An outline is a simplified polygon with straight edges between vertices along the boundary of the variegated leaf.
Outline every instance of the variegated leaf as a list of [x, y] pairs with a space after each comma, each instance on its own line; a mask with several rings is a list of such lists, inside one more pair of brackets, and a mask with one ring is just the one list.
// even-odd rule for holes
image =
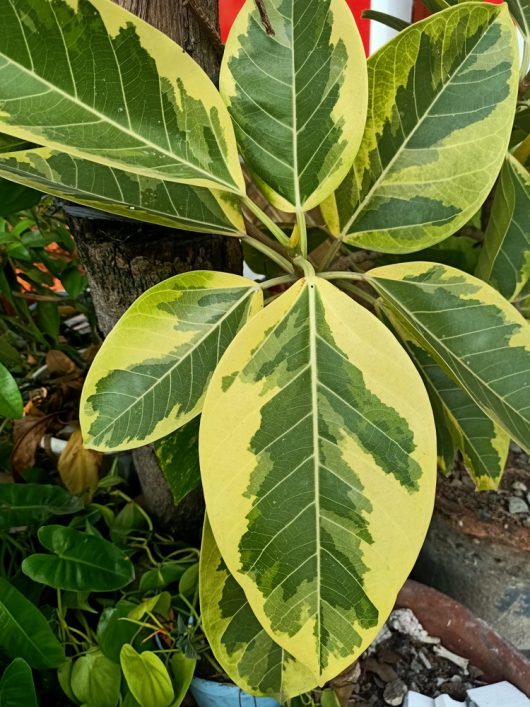
[[338, 186], [351, 166], [361, 140], [366, 116], [367, 100], [366, 62], [361, 41], [351, 14], [344, 0], [263, 0], [272, 30], [267, 31], [255, 0], [247, 0], [232, 29], [226, 48], [220, 79], [221, 92], [235, 124], [238, 142], [246, 162], [271, 202], [286, 211], [307, 210], [316, 206]]
[[2, 4], [2, 21], [0, 25], [0, 125], [4, 133], [76, 156], [148, 176], [238, 192], [245, 190], [230, 118], [216, 89], [201, 68], [177, 45], [166, 36], [109, 0], [5, 0]]
[[431, 516], [435, 486], [436, 444], [431, 407], [420, 376], [395, 338], [373, 315], [323, 279], [312, 277], [297, 282], [242, 329], [216, 368], [206, 396], [199, 441], [202, 478], [209, 518], [217, 544], [229, 569], [242, 588], [258, 620], [278, 644], [311, 670], [322, 684], [350, 665], [374, 638], [391, 609], [397, 593], [417, 557]]
[[228, 193], [195, 186], [151, 178], [69, 155], [63, 152], [42, 148], [18, 149], [12, 152], [0, 152], [0, 176], [43, 191], [53, 195], [111, 213], [174, 228], [180, 228], [191, 231], [235, 235], [245, 230], [237, 198]]
[[530, 41], [530, 0], [507, 0], [510, 10], [518, 25], [528, 41]]
[[476, 403], [489, 417], [501, 427], [523, 448], [530, 451], [530, 326], [520, 313], [494, 289], [476, 278], [448, 266], [417, 262], [382, 267], [368, 272], [368, 279], [408, 333]]
[[254, 282], [236, 275], [203, 271], [198, 271], [175, 276], [149, 289], [130, 307], [104, 342], [89, 371], [82, 393], [80, 420], [86, 447], [102, 451], [134, 448], [160, 439], [197, 416], [201, 410], [204, 394], [212, 373], [224, 351], [244, 322], [262, 307], [262, 292]]
[[321, 208], [333, 234], [351, 244], [384, 252], [406, 253], [421, 250], [451, 235], [476, 212], [490, 191], [503, 161], [511, 134], [517, 90], [518, 53], [514, 28], [507, 8], [486, 3], [464, 3], [446, 10], [405, 30], [369, 59], [369, 106], [367, 126], [353, 169], [335, 193]]
[[508, 299], [512, 300], [517, 297], [530, 278], [530, 173], [512, 156], [508, 155], [504, 164], [496, 191], [490, 219], [479, 258], [476, 274], [482, 279], [490, 283]]
[[443, 419], [437, 421], [438, 427], [444, 423], [453, 442], [442, 456], [439, 452], [446, 462], [451, 453], [450, 448], [457, 449], [461, 452], [466, 467], [478, 490], [490, 490], [498, 488], [507, 460], [510, 441], [509, 436], [484, 413], [481, 409], [437, 364], [433, 359], [405, 334], [403, 338], [408, 351], [424, 378], [435, 411], [441, 412]]
[[306, 667], [297, 661], [270, 638], [255, 616], [241, 587], [229, 572], [216, 544], [209, 523], [206, 519], [201, 547], [200, 580], [201, 612], [204, 630], [213, 653], [227, 675], [241, 688], [253, 695], [276, 697], [282, 704], [292, 698], [317, 686], [317, 680]]

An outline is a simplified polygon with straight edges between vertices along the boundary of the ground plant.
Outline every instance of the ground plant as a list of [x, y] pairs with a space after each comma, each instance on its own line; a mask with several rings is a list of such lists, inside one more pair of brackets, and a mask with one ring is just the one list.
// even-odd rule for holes
[[[385, 621], [421, 547], [433, 508], [438, 455], [447, 460], [459, 448], [480, 489], [497, 485], [511, 439], [530, 451], [530, 327], [514, 303], [529, 276], [526, 234], [499, 225], [527, 218], [528, 211], [496, 205], [475, 272], [445, 263], [443, 243], [462, 250], [454, 235], [474, 218], [490, 194], [500, 172], [512, 200], [528, 198], [528, 176], [511, 136], [520, 93], [520, 64], [515, 25], [507, 7], [478, 2], [458, 3], [403, 31], [366, 62], [355, 24], [344, 0], [248, 0], [233, 27], [224, 54], [219, 91], [184, 51], [163, 35], [107, 0], [10, 0], [1, 3], [0, 174], [25, 185], [110, 212], [160, 224], [236, 238], [283, 272], [261, 283], [233, 274], [203, 271], [180, 274], [152, 288], [133, 304], [106, 340], [89, 371], [80, 407], [85, 446], [101, 452], [120, 452], [189, 432], [199, 438], [200, 474], [207, 508], [200, 567], [201, 617], [213, 654], [231, 679], [253, 694], [274, 695], [284, 702], [337, 676], [370, 644]], [[367, 270], [356, 266], [358, 254], [383, 253], [387, 262]], [[515, 272], [501, 274], [506, 258]]]

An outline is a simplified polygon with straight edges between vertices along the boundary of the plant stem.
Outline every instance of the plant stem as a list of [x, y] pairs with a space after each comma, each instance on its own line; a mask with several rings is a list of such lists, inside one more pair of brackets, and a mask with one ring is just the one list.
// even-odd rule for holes
[[272, 288], [276, 286], [285, 284], [289, 284], [295, 281], [296, 277], [290, 275], [282, 276], [258, 283], [261, 289], [263, 290]]
[[303, 211], [298, 211], [296, 215], [297, 223], [299, 232], [300, 250], [302, 257], [307, 259], [308, 252], [307, 233], [307, 225], [305, 215]]
[[315, 276], [315, 271], [312, 264], [307, 260], [300, 255], [299, 257], [295, 258], [294, 262], [303, 272], [305, 278], [310, 278]]
[[351, 284], [351, 283], [344, 281], [340, 281], [338, 284], [339, 287], [346, 292], [355, 296], [359, 297], [364, 300], [369, 304], [375, 307], [377, 299], [365, 291], [361, 288]]
[[325, 272], [319, 273], [319, 277], [323, 279], [330, 280], [340, 279], [341, 280], [347, 280], [364, 281], [365, 277], [360, 273], [356, 273], [348, 271], [333, 271], [329, 272]]
[[285, 271], [291, 274], [294, 274], [294, 268], [291, 262], [286, 258], [265, 244], [246, 234], [241, 234], [241, 241], [247, 244], [251, 247], [267, 256], [269, 258]]
[[283, 246], [289, 249], [290, 245], [290, 241], [288, 237], [274, 221], [254, 202], [246, 195], [243, 199], [243, 203], [260, 221]]
[[320, 265], [319, 270], [323, 271], [327, 270], [332, 263], [335, 258], [340, 250], [342, 246], [342, 238], [337, 238], [334, 243], [330, 247], [326, 255]]

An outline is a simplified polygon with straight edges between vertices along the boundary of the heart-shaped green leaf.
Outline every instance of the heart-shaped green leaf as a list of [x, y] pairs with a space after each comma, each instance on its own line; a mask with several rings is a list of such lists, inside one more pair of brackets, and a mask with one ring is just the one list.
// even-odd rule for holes
[[27, 483], [29, 484], [0, 484], [0, 530], [5, 530], [15, 527], [40, 524], [46, 522], [50, 517], [76, 513], [83, 508], [83, 502], [79, 497], [70, 495], [67, 491], [60, 487], [52, 485]]
[[107, 658], [99, 651], [93, 651], [77, 659], [72, 666], [70, 681], [71, 690], [79, 702], [90, 707], [116, 707], [120, 699], [121, 671], [118, 665]]
[[132, 694], [141, 707], [167, 707], [174, 701], [174, 691], [170, 676], [162, 661], [156, 654], [149, 651], [139, 653], [130, 645], [124, 645], [121, 650], [120, 657], [121, 666], [129, 689]]
[[134, 577], [134, 565], [121, 551], [111, 543], [101, 538], [58, 525], [49, 525], [41, 528], [38, 533], [39, 540], [43, 546], [55, 554], [32, 554], [22, 562], [22, 571], [35, 581], [55, 588], [76, 591], [109, 591], [121, 588], [130, 583]]
[[8, 656], [22, 658], [31, 666], [38, 669], [46, 669], [59, 666], [65, 659], [64, 649], [55, 636], [43, 614], [20, 592], [4, 579], [0, 577], [0, 647]]

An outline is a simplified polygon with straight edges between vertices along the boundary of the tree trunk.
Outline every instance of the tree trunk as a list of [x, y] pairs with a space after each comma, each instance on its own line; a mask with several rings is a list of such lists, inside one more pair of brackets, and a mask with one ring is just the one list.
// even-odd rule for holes
[[[86, 268], [99, 326], [103, 335], [107, 335], [118, 319], [139, 295], [155, 284], [178, 273], [198, 269], [210, 269], [240, 273], [242, 268], [241, 250], [238, 240], [216, 236], [195, 235], [126, 219], [116, 219], [95, 211], [74, 207], [67, 208], [73, 233], [78, 246], [81, 259]], [[119, 4], [164, 32], [185, 49], [203, 68], [217, 84], [222, 48], [218, 34], [218, 0], [116, 0]], [[173, 506], [171, 494], [150, 447], [135, 450], [134, 457], [148, 510], [163, 526], [169, 526], [180, 538], [195, 539], [202, 520], [202, 498], [194, 493], [177, 509]]]

